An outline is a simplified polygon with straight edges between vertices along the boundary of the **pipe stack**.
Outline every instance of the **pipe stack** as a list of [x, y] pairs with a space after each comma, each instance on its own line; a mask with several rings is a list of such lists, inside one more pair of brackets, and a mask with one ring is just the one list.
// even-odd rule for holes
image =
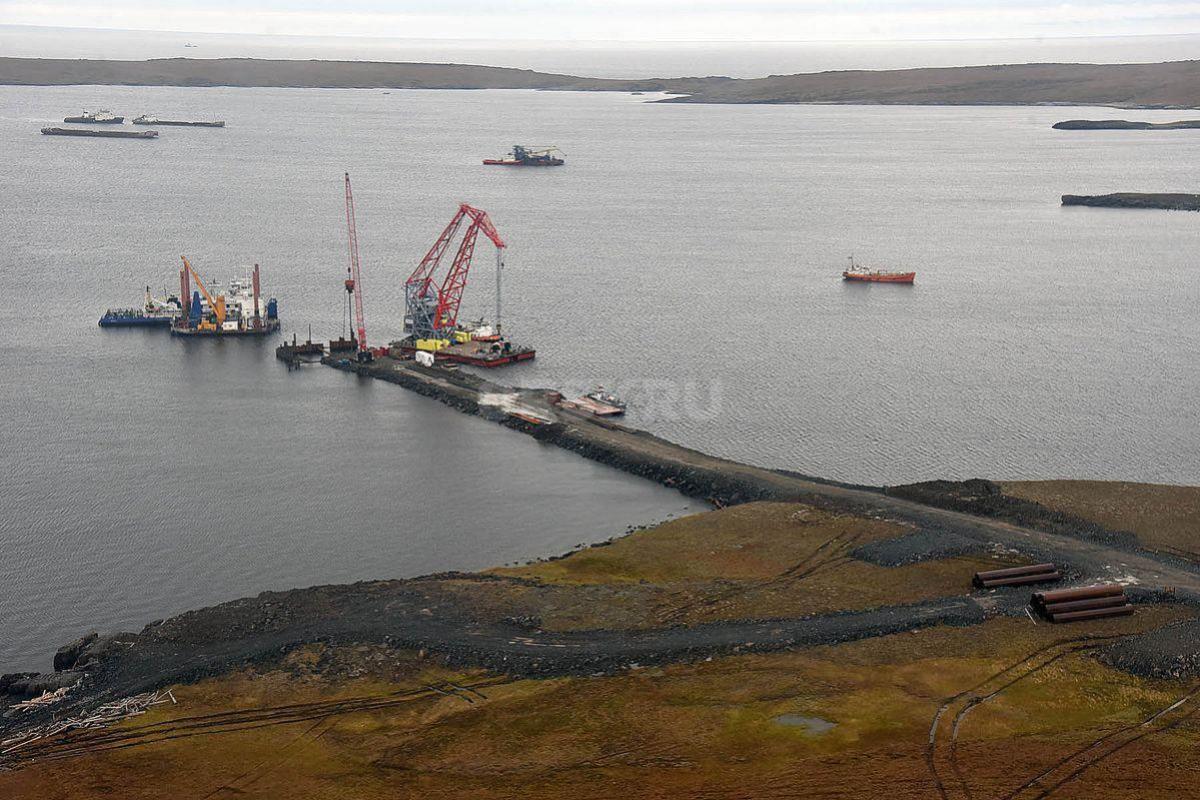
[[1134, 609], [1129, 603], [1122, 586], [1118, 584], [1102, 584], [1071, 589], [1033, 593], [1031, 601], [1032, 607], [1043, 617], [1054, 623], [1078, 621], [1128, 615], [1132, 614]]
[[1019, 567], [977, 572], [973, 578], [973, 583], [978, 589], [1033, 584], [1060, 580], [1062, 575], [1053, 563], [1044, 563]]

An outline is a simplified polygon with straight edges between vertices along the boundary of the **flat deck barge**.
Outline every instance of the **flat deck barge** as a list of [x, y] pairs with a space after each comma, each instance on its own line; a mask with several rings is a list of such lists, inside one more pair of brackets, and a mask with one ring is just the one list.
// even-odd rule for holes
[[[434, 353], [435, 361], [457, 363], [486, 368], [493, 368], [534, 359], [537, 351], [533, 348], [521, 346], [501, 346], [496, 343], [487, 341], [472, 340], [467, 342], [453, 344]], [[403, 341], [395, 349], [402, 354], [410, 357], [421, 351], [410, 341]]]
[[170, 331], [172, 335], [197, 338], [220, 338], [243, 337], [254, 337], [274, 334], [280, 330], [280, 323], [278, 319], [272, 320], [263, 320], [260, 327], [246, 326], [248, 327], [226, 330], [216, 329], [202, 329], [190, 327], [183, 325], [172, 325]]
[[42, 135], [71, 136], [105, 138], [146, 139], [154, 139], [158, 137], [158, 132], [153, 130], [136, 131], [78, 129], [72, 129], [56, 127], [41, 128]]

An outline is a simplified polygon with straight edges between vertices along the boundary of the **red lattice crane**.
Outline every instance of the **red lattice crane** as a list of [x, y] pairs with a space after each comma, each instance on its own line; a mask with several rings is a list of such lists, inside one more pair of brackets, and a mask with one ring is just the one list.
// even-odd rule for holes
[[355, 316], [358, 357], [360, 361], [371, 361], [371, 352], [367, 345], [364, 320], [360, 262], [356, 226], [355, 209], [349, 173], [345, 173], [345, 198], [349, 248], [348, 276], [344, 284], [348, 293], [353, 296]]
[[[454, 216], [406, 282], [406, 313], [410, 329], [416, 338], [445, 338], [456, 328], [458, 315], [467, 281], [478, 236], [481, 232], [490, 239], [500, 253], [506, 246], [486, 212], [463, 202]], [[469, 220], [449, 270], [439, 286], [434, 286], [435, 277], [441, 261], [465, 220]]]

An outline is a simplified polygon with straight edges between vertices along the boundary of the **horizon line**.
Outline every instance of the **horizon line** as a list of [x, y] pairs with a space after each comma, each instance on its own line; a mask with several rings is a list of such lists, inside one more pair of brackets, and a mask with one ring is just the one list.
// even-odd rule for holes
[[838, 44], [910, 43], [915, 44], [991, 42], [1024, 42], [1078, 40], [1187, 38], [1200, 36], [1200, 31], [1164, 34], [1111, 34], [1043, 36], [919, 38], [794, 39], [595, 39], [573, 38], [539, 39], [460, 37], [416, 37], [376, 36], [361, 34], [295, 34], [228, 31], [204, 31], [172, 29], [42, 25], [26, 23], [0, 23], [0, 28], [18, 28], [125, 33], [163, 33], [202, 36], [227, 36], [284, 39], [336, 39], [409, 42], [518, 43], [543, 44], [553, 43], [576, 44], [645, 44], [668, 45]]

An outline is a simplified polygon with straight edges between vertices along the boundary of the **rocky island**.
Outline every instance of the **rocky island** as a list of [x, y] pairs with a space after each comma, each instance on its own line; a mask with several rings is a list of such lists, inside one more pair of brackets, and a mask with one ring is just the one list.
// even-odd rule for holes
[[1127, 192], [1101, 195], [1062, 195], [1061, 202], [1063, 206], [1085, 206], [1128, 209], [1154, 209], [1200, 211], [1200, 194], [1178, 193], [1131, 193]]
[[1106, 120], [1090, 120], [1079, 119], [1056, 122], [1051, 128], [1061, 130], [1159, 130], [1200, 129], [1200, 120], [1185, 120], [1162, 123], [1153, 123], [1142, 121], [1132, 121], [1120, 119]]

